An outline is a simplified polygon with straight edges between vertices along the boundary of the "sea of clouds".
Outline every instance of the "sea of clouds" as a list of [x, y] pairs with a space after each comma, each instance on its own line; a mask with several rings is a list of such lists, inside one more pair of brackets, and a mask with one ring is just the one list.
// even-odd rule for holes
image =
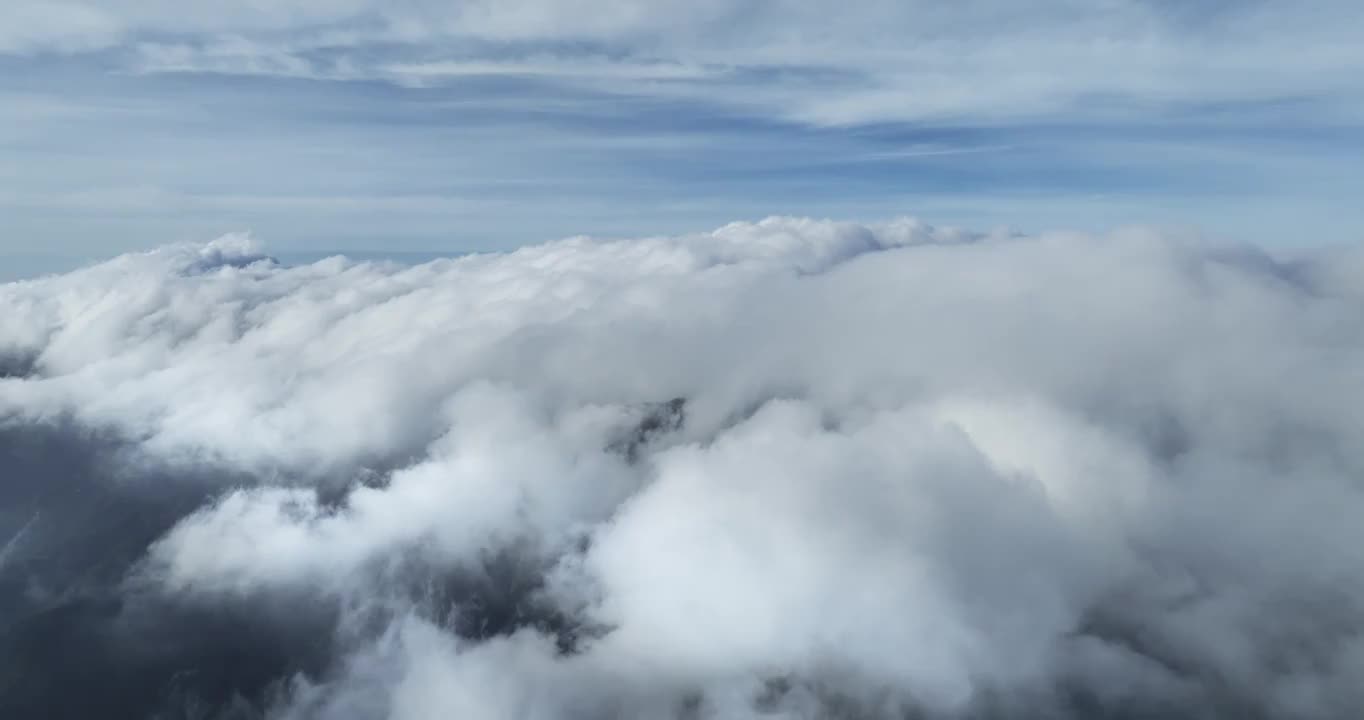
[[581, 238], [412, 266], [336, 258], [285, 267], [244, 236], [120, 257], [76, 272], [0, 285], [0, 716], [195, 719], [663, 718], [1354, 718], [1364, 701], [1364, 249], [1316, 250], [1283, 260], [1252, 247], [1127, 232], [1107, 236], [974, 234], [903, 220], [873, 226], [777, 217], [690, 236], [607, 241]]

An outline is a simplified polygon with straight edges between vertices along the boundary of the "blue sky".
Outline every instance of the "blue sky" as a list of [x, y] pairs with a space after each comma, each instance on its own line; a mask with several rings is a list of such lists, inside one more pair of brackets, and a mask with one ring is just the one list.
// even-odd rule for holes
[[1345, 1], [966, 0], [962, 2], [782, 0], [435, 2], [360, 0], [225, 1], [203, 9], [160, 0], [16, 2], [0, 33], [0, 254], [38, 265], [250, 230], [276, 251], [454, 252], [505, 248], [570, 235], [642, 235], [682, 232], [775, 214], [872, 220], [911, 214], [932, 223], [1037, 230], [1152, 225], [1279, 246], [1364, 240], [1364, 48], [1364, 9]]

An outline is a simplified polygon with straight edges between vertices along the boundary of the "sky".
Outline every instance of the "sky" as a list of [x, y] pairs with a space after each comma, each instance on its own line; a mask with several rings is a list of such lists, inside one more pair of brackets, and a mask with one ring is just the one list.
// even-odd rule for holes
[[278, 253], [448, 253], [503, 249], [579, 234], [610, 237], [692, 232], [777, 214], [875, 221], [903, 216], [974, 228], [1103, 230], [1144, 225], [1283, 248], [1364, 239], [1363, 176], [1357, 159], [1364, 155], [1364, 9], [1351, 0], [1154, 0], [924, 1], [726, 0], [457, 2], [354, 0], [238, 0], [192, 5], [166, 0], [7, 1], [0, 28], [0, 247], [9, 277], [178, 241], [205, 241], [229, 231], [249, 231]]
[[0, 1], [0, 718], [215, 720], [426, 720], [433, 718], [720, 720], [1343, 720], [1364, 703], [1364, 79], [1364, 7], [1356, 0], [859, 0], [469, 0]]

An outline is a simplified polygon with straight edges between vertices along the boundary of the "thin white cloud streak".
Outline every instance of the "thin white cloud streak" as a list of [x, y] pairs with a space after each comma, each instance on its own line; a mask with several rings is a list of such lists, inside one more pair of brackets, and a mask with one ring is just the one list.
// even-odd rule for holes
[[[257, 602], [296, 592], [344, 608], [339, 663], [328, 676], [297, 681], [279, 717], [821, 717], [837, 706], [859, 717], [896, 717], [909, 706], [946, 718], [996, 709], [1066, 712], [1072, 689], [1108, 709], [1230, 718], [1251, 707], [1269, 717], [1338, 718], [1359, 706], [1364, 659], [1364, 558], [1360, 534], [1364, 365], [1364, 258], [1354, 248], [1280, 263], [1247, 246], [1200, 245], [1151, 235], [987, 237], [902, 221], [872, 226], [775, 218], [692, 236], [609, 242], [577, 238], [511, 252], [407, 267], [332, 260], [290, 269], [259, 261], [261, 249], [242, 237], [133, 255], [57, 278], [0, 286], [11, 318], [0, 333], [0, 355], [34, 359], [33, 376], [0, 379], [0, 403], [10, 424], [64, 416], [132, 438], [146, 463], [227, 467], [258, 479], [186, 518], [151, 549], [145, 577], [177, 595]], [[539, 600], [599, 631], [562, 656], [550, 631], [532, 626], [489, 639], [456, 634], [415, 589], [511, 547], [546, 574]], [[685, 398], [684, 421], [641, 437], [632, 462], [619, 443], [669, 398]], [[384, 483], [357, 483], [338, 507], [314, 491], [369, 477], [367, 468], [395, 468]]]
[[4, 545], [0, 546], [0, 573], [4, 573], [5, 567], [14, 551], [24, 542], [25, 538], [40, 518], [40, 514], [36, 513], [18, 529]]
[[382, 68], [382, 72], [411, 83], [419, 83], [474, 76], [491, 76], [506, 75], [554, 78], [559, 77], [586, 79], [627, 79], [639, 81], [678, 80], [702, 80], [717, 74], [706, 68], [669, 63], [627, 63], [588, 59], [586, 61], [551, 57], [530, 57], [523, 61], [509, 62], [471, 61], [441, 61], [426, 63], [396, 64]]

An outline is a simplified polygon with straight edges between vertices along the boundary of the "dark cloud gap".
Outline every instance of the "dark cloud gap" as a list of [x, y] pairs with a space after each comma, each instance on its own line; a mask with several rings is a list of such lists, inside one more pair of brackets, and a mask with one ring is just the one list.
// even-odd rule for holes
[[[928, 720], [931, 716], [920, 708], [912, 707], [881, 694], [863, 695], [840, 687], [838, 683], [827, 679], [780, 675], [765, 680], [752, 700], [753, 707], [760, 713], [778, 715], [792, 710], [792, 704], [797, 707], [814, 705], [820, 718], [830, 720], [876, 720], [890, 716], [900, 720]], [[697, 713], [697, 717], [708, 717]]]
[[350, 506], [351, 494], [359, 488], [378, 489], [388, 488], [392, 480], [392, 473], [396, 470], [409, 465], [416, 461], [414, 457], [408, 456], [401, 459], [395, 459], [385, 462], [365, 464], [348, 477], [343, 474], [335, 479], [321, 478], [312, 489], [321, 508], [328, 513], [342, 512]]
[[[1164, 625], [1168, 617], [1234, 602], [1229, 588], [1203, 575], [1201, 588], [1176, 594], [1152, 594], [1135, 587], [1132, 592], [1109, 595], [1088, 609], [1067, 641], [1089, 639], [1143, 661], [1185, 692], [1180, 696], [1128, 693], [1116, 697], [1100, 683], [1075, 675], [1060, 677], [1059, 692], [1067, 717], [1143, 720], [1150, 718], [1242, 718], [1260, 720], [1285, 716], [1265, 702], [1264, 686], [1286, 682], [1305, 673], [1325, 677], [1348, 670], [1347, 647], [1364, 635], [1364, 608], [1337, 586], [1298, 587], [1260, 608], [1252, 627], [1245, 629], [1252, 650], [1249, 676], [1231, 676], [1199, 653], [1207, 651]], [[1161, 585], [1161, 578], [1146, 578], [1151, 586]], [[1166, 566], [1161, 571], [1171, 575], [1180, 569]]]
[[[559, 653], [569, 655], [577, 653], [581, 642], [603, 635], [607, 629], [589, 622], [568, 608], [564, 608], [545, 592], [547, 576], [560, 558], [546, 558], [527, 547], [515, 545], [485, 552], [479, 563], [472, 567], [458, 569], [436, 578], [431, 595], [431, 608], [451, 631], [462, 638], [477, 642], [510, 635], [521, 630], [534, 630], [552, 638]], [[580, 545], [578, 550], [585, 550], [587, 545]]]
[[1248, 719], [1261, 717], [1251, 699], [1239, 697], [1216, 676], [1194, 659], [1183, 657], [1178, 650], [1142, 626], [1141, 617], [1126, 617], [1120, 610], [1101, 606], [1091, 610], [1074, 633], [1072, 639], [1088, 638], [1130, 654], [1144, 661], [1164, 676], [1187, 685], [1193, 692], [1194, 698], [1181, 698], [1180, 704], [1173, 704], [1170, 698], [1124, 695], [1118, 698], [1106, 697], [1103, 689], [1081, 678], [1063, 678], [1060, 689], [1063, 706], [1076, 717], [1111, 718], [1115, 720], [1144, 720], [1148, 718], [1243, 717]]
[[279, 266], [280, 262], [276, 259], [265, 254], [253, 253], [238, 255], [218, 252], [205, 254], [200, 260], [185, 265], [184, 271], [186, 275], [206, 274], [227, 268], [238, 269], [246, 268], [259, 263], [268, 266]]
[[[223, 491], [252, 483], [251, 478], [229, 471], [147, 462], [128, 468], [130, 444], [115, 434], [66, 423], [8, 426], [0, 434], [0, 463], [16, 481], [0, 484], [2, 531], [15, 540], [0, 571], [0, 605], [7, 621], [0, 632], [0, 712], [18, 717], [207, 718], [226, 720], [259, 717], [288, 694], [288, 680], [296, 675], [325, 679], [338, 653], [337, 600], [312, 593], [255, 593], [235, 598], [168, 595], [139, 571], [148, 546], [193, 512], [211, 506]], [[559, 607], [544, 592], [546, 575], [557, 560], [520, 545], [486, 551], [477, 564], [454, 569], [410, 564], [375, 578], [459, 637], [476, 642], [531, 629], [553, 636], [561, 653], [573, 654], [579, 641], [605, 632]], [[417, 461], [415, 456], [401, 456], [374, 468], [360, 468], [348, 483], [323, 482], [313, 488], [327, 512], [344, 512], [355, 487], [386, 488], [395, 470]], [[653, 405], [620, 451], [634, 453], [658, 434], [681, 427], [682, 400]], [[378, 632], [387, 620], [382, 612], [369, 631]], [[573, 549], [580, 554], [588, 548], [586, 538]]]
[[[0, 427], [0, 467], [5, 468], [5, 481], [0, 483], [0, 536], [8, 540], [0, 574], [0, 716], [18, 718], [228, 718], [251, 717], [225, 708], [259, 707], [271, 685], [296, 672], [319, 672], [327, 663], [331, 621], [313, 606], [177, 599], [135, 581], [135, 572], [148, 547], [187, 514], [210, 501], [226, 477], [191, 477], [142, 468], [131, 478], [121, 456], [127, 445], [113, 434], [60, 422]], [[193, 707], [213, 708], [215, 714], [195, 714]]]
[[643, 416], [634, 427], [607, 447], [608, 451], [621, 454], [630, 463], [637, 462], [650, 443], [662, 435], [682, 429], [685, 422], [686, 398], [678, 397], [664, 402], [656, 403], [646, 406], [643, 410]]
[[38, 357], [36, 353], [25, 354], [21, 353], [0, 353], [0, 380], [9, 379], [25, 379], [37, 376], [39, 371]]

